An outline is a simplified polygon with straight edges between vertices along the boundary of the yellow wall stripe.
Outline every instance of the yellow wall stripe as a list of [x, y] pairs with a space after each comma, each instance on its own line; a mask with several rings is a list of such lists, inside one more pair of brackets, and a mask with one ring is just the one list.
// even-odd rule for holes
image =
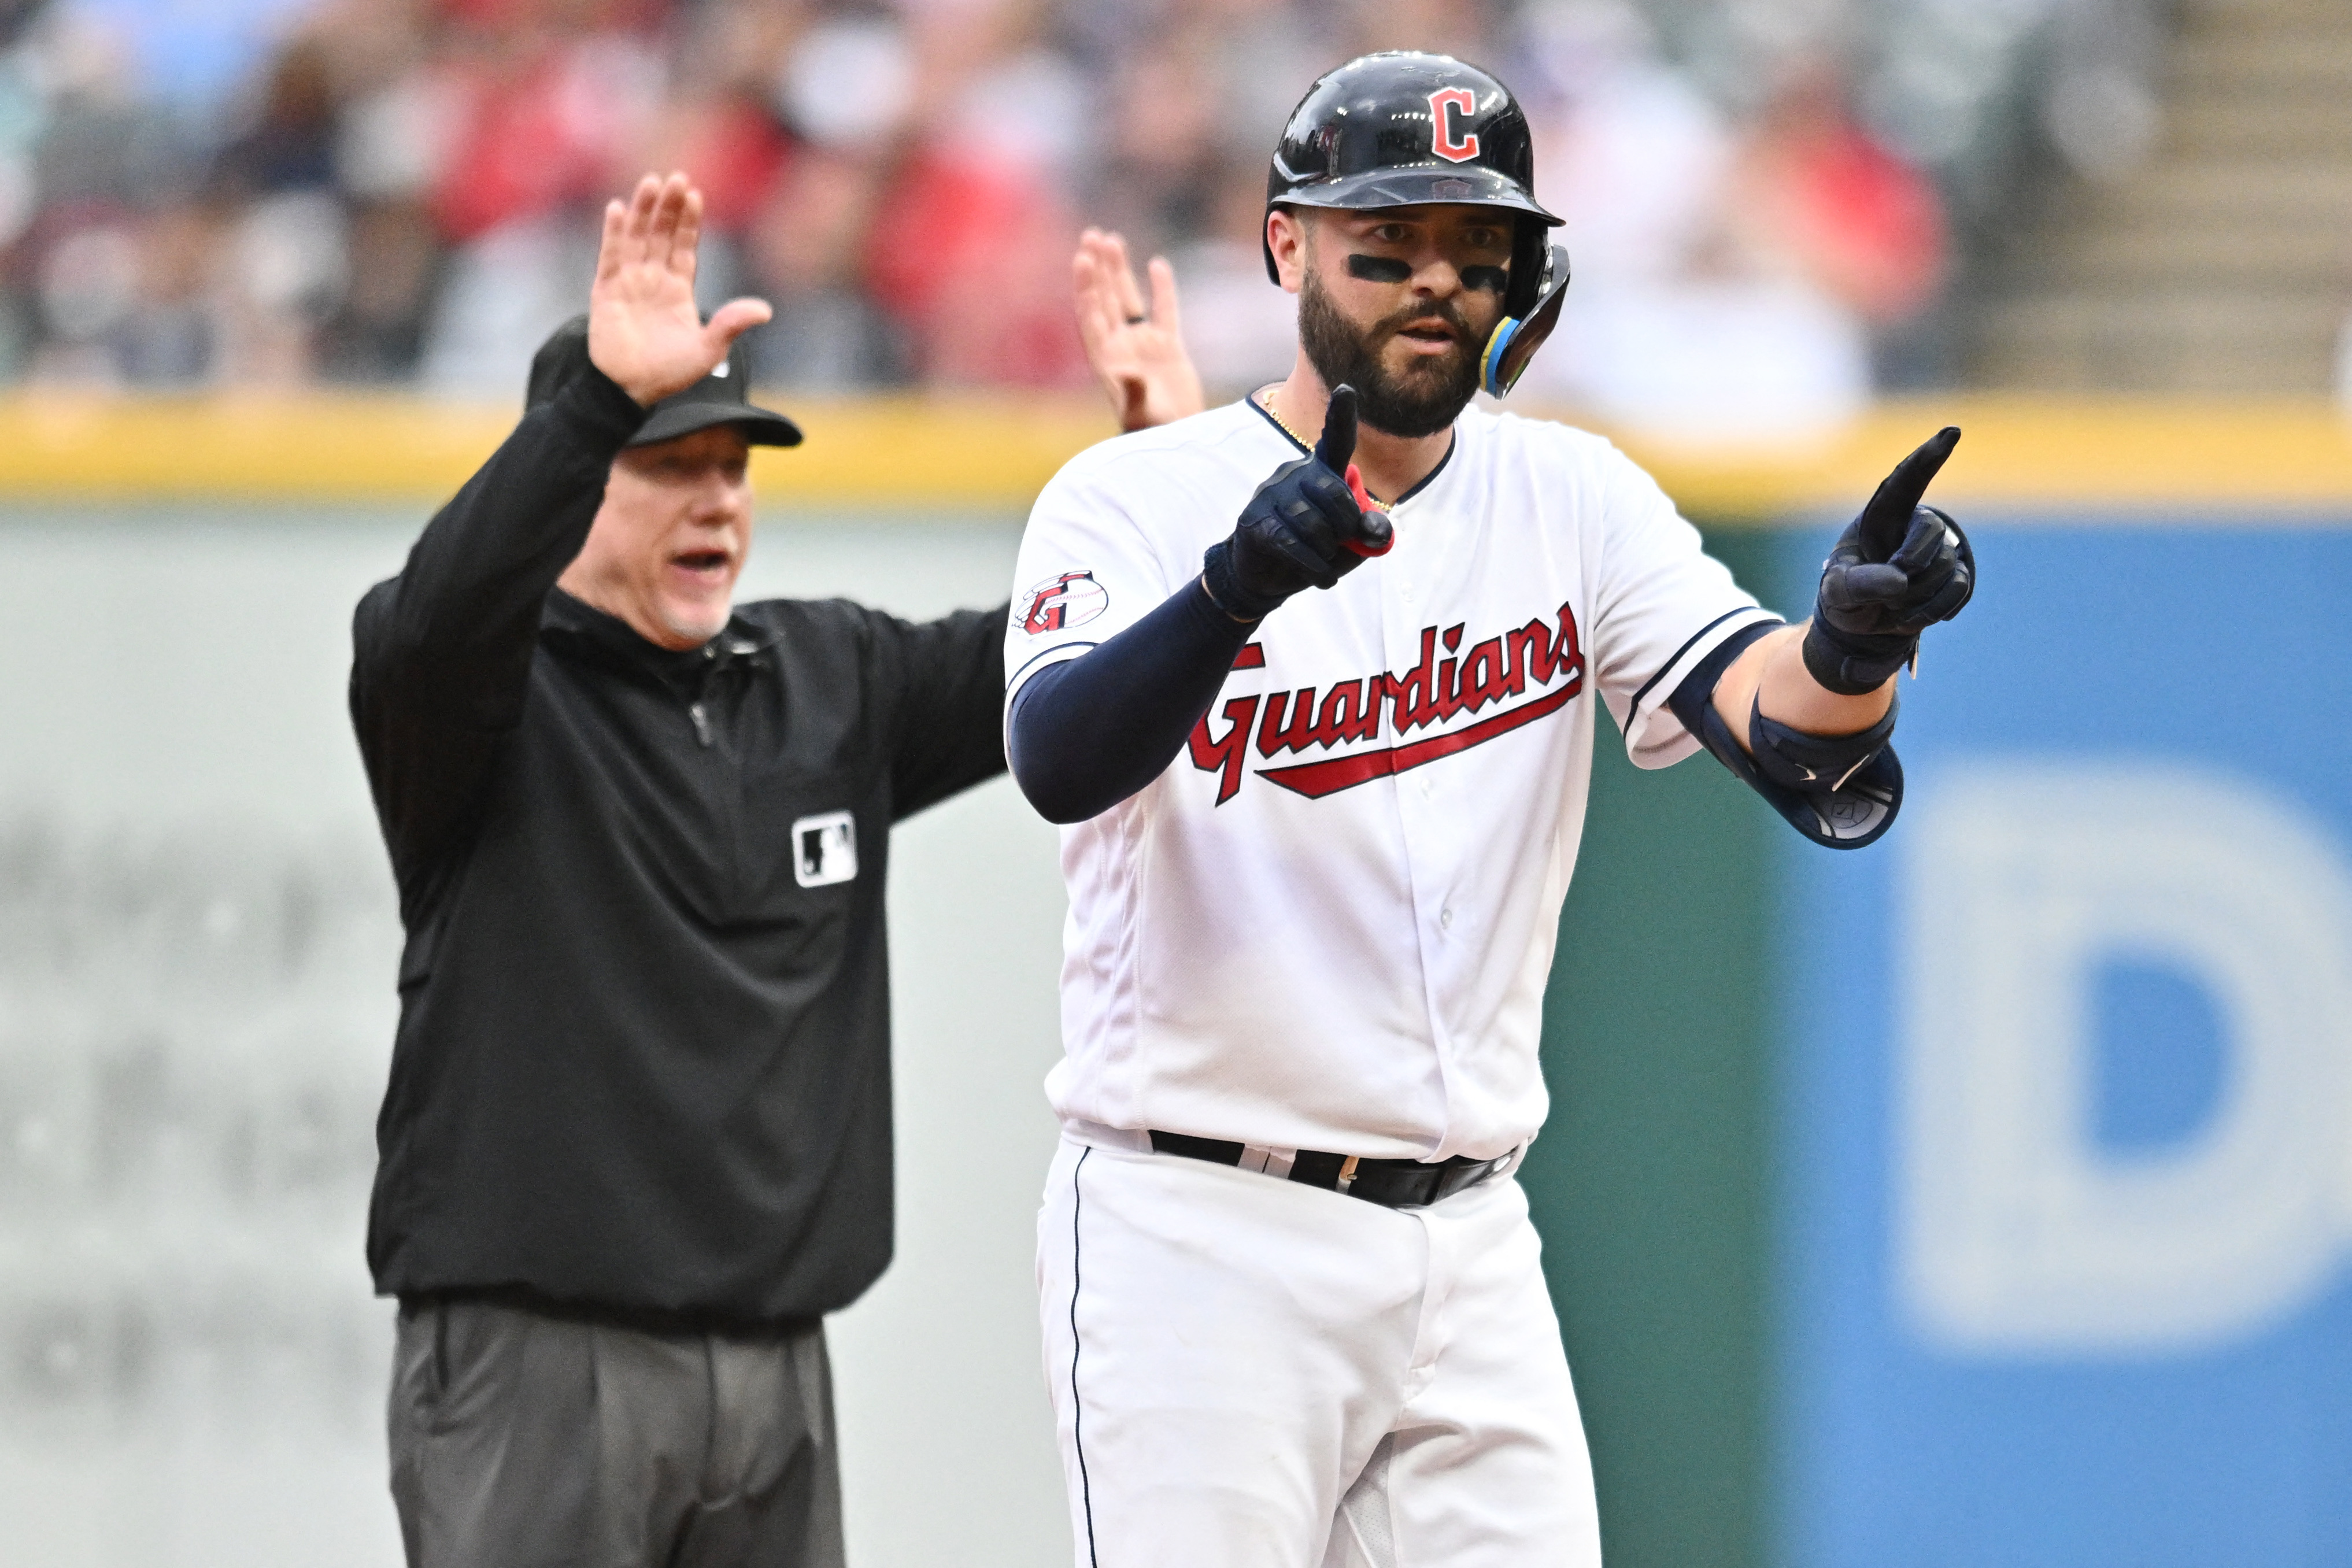
[[[2210, 403], [1954, 395], [1887, 403], [1828, 440], [1755, 448], [1680, 447], [1628, 435], [1621, 440], [1694, 515], [1756, 520], [1856, 506], [1896, 458], [1947, 421], [1967, 434], [1934, 494], [1956, 509], [2190, 509], [2352, 514], [2352, 424], [2325, 402]], [[510, 428], [515, 408], [454, 405], [394, 395], [350, 394], [189, 398], [107, 398], [45, 391], [0, 397], [0, 501], [427, 502], [450, 493]], [[809, 433], [803, 448], [761, 453], [754, 473], [763, 500], [772, 505], [964, 513], [1021, 510], [1062, 460], [1111, 431], [1099, 404], [1090, 399], [971, 395], [781, 400]]]

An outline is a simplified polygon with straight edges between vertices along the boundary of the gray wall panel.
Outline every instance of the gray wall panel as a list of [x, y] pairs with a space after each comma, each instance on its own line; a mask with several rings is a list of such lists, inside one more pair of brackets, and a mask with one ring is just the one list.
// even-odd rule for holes
[[[0, 1502], [11, 1559], [61, 1568], [395, 1563], [399, 1546], [383, 1486], [381, 1408], [388, 1312], [370, 1296], [360, 1248], [374, 1116], [390, 1037], [397, 922], [342, 705], [350, 606], [368, 583], [395, 568], [421, 518], [412, 513], [269, 514], [155, 510], [0, 516]], [[1013, 1563], [1055, 1561], [1068, 1542], [1037, 1359], [1030, 1268], [1032, 1217], [1054, 1132], [1037, 1083], [1057, 1050], [1053, 989], [1062, 905], [1051, 835], [1000, 781], [908, 825], [894, 859], [902, 1218], [899, 1263], [835, 1329], [853, 1549], [860, 1561]], [[853, 595], [916, 616], [1006, 594], [1018, 520], [955, 524], [769, 519], [745, 592]]]

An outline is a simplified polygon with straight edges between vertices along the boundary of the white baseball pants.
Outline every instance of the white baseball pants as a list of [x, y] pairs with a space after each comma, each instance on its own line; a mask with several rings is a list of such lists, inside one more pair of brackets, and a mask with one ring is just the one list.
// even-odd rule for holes
[[1254, 1172], [1066, 1138], [1050, 1172], [1040, 1220], [1039, 1278], [1047, 1378], [1055, 1407], [1080, 1568], [1599, 1568], [1601, 1549], [1588, 1451], [1522, 1189], [1499, 1176], [1426, 1208], [1396, 1210]]

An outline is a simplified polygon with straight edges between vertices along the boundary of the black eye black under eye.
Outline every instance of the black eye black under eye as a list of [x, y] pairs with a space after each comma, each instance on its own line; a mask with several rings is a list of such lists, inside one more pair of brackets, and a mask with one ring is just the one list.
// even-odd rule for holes
[[1507, 275], [1504, 268], [1486, 265], [1475, 265], [1462, 268], [1460, 276], [1463, 286], [1467, 289], [1489, 290], [1500, 293], [1507, 288]]
[[1412, 272], [1408, 263], [1400, 259], [1351, 253], [1348, 261], [1349, 275], [1360, 279], [1387, 283], [1402, 283], [1409, 280]]

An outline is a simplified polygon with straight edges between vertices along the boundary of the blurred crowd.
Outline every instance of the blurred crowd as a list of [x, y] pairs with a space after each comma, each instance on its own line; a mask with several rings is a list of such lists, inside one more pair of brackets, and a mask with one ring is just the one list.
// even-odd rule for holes
[[1084, 385], [1068, 301], [1070, 247], [1083, 223], [1114, 227], [1176, 263], [1188, 338], [1213, 389], [1278, 377], [1290, 360], [1290, 300], [1265, 281], [1256, 251], [1266, 158], [1284, 115], [1319, 70], [1371, 47], [1434, 47], [1490, 67], [1519, 92], [1538, 130], [1538, 195], [1562, 216], [1577, 278], [1567, 321], [1531, 374], [1538, 395], [1704, 428], [1716, 408], [1805, 420], [1843, 410], [1904, 367], [1948, 272], [1948, 226], [1937, 183], [1865, 122], [1847, 55], [1801, 37], [1729, 84], [1676, 62], [1652, 8], [1625, 0], [0, 0], [0, 380], [155, 387], [400, 383], [463, 396], [513, 396], [532, 345], [583, 300], [601, 204], [645, 169], [687, 168], [708, 193], [707, 300], [756, 292], [777, 308], [754, 346], [761, 383], [783, 388]]

